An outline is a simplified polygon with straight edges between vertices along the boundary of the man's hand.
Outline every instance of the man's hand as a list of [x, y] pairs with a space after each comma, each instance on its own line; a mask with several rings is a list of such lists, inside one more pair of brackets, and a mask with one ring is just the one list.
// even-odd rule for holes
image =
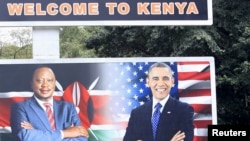
[[22, 122], [21, 123], [21, 127], [25, 129], [34, 129], [33, 126], [28, 122], [24, 121]]
[[83, 136], [85, 137], [89, 137], [89, 135], [87, 129], [83, 128], [85, 127], [79, 126], [72, 126], [66, 129], [62, 130], [64, 135], [63, 139], [64, 138], [71, 138]]
[[172, 137], [171, 141], [184, 141], [185, 135], [185, 133], [180, 131], [179, 131]]

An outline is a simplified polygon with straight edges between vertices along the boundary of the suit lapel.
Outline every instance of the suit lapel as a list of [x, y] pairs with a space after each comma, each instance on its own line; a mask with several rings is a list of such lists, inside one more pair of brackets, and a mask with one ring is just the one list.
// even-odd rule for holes
[[54, 116], [56, 125], [56, 129], [59, 128], [59, 125], [62, 125], [62, 120], [61, 119], [63, 118], [60, 118], [59, 113], [59, 107], [60, 107], [58, 102], [55, 100], [53, 100], [53, 104]]
[[[165, 104], [164, 108], [160, 117], [160, 120], [158, 125], [159, 127], [158, 126], [158, 131], [156, 131], [160, 133], [161, 134], [157, 134], [157, 139], [162, 140], [162, 139], [167, 137], [168, 139], [168, 134], [166, 133], [170, 133], [170, 132], [172, 129], [173, 128], [171, 122], [173, 122], [175, 117], [174, 116], [174, 105], [173, 101], [174, 102], [172, 98], [170, 97], [166, 104]], [[163, 131], [166, 134], [162, 134]]]
[[51, 130], [50, 124], [49, 123], [48, 118], [45, 112], [40, 106], [37, 102], [34, 97], [32, 97], [29, 105], [30, 105], [31, 108], [35, 114], [34, 116], [37, 116], [33, 118], [37, 118], [40, 119], [42, 124], [49, 130]]
[[166, 104], [165, 104], [164, 108], [162, 112], [162, 115], [163, 119], [168, 120], [172, 121], [171, 120], [172, 116], [173, 118], [173, 111], [174, 113], [173, 109], [174, 111], [174, 106], [172, 98], [170, 97]]
[[147, 130], [144, 135], [145, 138], [149, 140], [153, 140], [152, 123], [151, 125], [152, 111], [152, 106], [153, 102], [151, 101], [152, 102], [145, 103], [145, 107], [143, 108], [146, 108], [142, 111], [145, 111], [143, 115], [145, 117], [145, 121], [143, 127], [144, 128]]
[[171, 96], [165, 105], [160, 118], [159, 125], [160, 126], [166, 126], [166, 124], [169, 125], [171, 125], [171, 122], [174, 121], [174, 111], [175, 113], [174, 108], [174, 106], [173, 99], [171, 99]]

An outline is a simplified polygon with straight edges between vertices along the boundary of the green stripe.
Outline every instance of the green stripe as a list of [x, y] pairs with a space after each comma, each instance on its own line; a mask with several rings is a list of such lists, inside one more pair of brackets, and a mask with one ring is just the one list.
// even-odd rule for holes
[[117, 130], [94, 130], [94, 132], [93, 130], [94, 135], [90, 133], [92, 132], [89, 132], [89, 137], [88, 141], [96, 141], [95, 137], [93, 136], [95, 135], [99, 140], [100, 141], [111, 141], [115, 138], [119, 138], [122, 137], [121, 133]]

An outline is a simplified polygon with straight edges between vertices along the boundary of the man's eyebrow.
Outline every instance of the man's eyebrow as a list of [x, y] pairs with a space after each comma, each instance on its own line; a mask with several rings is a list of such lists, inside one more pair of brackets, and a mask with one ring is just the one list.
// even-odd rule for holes
[[152, 78], [160, 78], [157, 76], [152, 76]]

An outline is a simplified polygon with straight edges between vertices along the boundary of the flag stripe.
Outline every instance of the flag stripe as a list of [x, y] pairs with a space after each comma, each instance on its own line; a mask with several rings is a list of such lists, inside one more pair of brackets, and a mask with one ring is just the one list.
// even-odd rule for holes
[[209, 113], [210, 114], [198, 113], [194, 113], [194, 120], [212, 120], [212, 115]]
[[212, 108], [211, 105], [212, 104], [191, 104], [194, 109], [195, 112], [198, 113], [211, 113]]
[[178, 72], [178, 73], [185, 72], [202, 72], [207, 69], [208, 66], [209, 68], [209, 64], [203, 64], [201, 65], [179, 65], [177, 66]]
[[197, 136], [207, 136], [207, 128], [194, 128], [194, 135]]
[[207, 141], [208, 140], [207, 136], [194, 136], [194, 137], [193, 141]]
[[210, 72], [208, 71], [204, 71], [206, 72], [199, 72], [201, 73], [193, 72], [179, 72], [178, 75], [178, 79], [179, 81], [184, 80], [191, 80], [189, 79], [196, 80], [210, 80]]
[[180, 97], [180, 100], [184, 102], [186, 102], [192, 104], [211, 104], [211, 99], [212, 101], [211, 96], [199, 96], [201, 97], [197, 96], [195, 97]]
[[210, 81], [204, 80], [186, 80], [184, 81], [178, 81], [178, 88], [182, 90], [183, 89], [206, 89], [210, 88]]
[[197, 61], [191, 60], [193, 61], [181, 61], [176, 63], [179, 65], [195, 65], [193, 64], [199, 65], [204, 64], [208, 65], [210, 63], [207, 61], [199, 61], [195, 60]]
[[207, 126], [212, 124], [212, 121], [210, 120], [194, 120], [195, 129], [196, 128], [207, 128], [209, 127]]
[[183, 90], [179, 90], [179, 96], [182, 97], [191, 97], [206, 96], [211, 96], [211, 90], [209, 89], [181, 89]]

